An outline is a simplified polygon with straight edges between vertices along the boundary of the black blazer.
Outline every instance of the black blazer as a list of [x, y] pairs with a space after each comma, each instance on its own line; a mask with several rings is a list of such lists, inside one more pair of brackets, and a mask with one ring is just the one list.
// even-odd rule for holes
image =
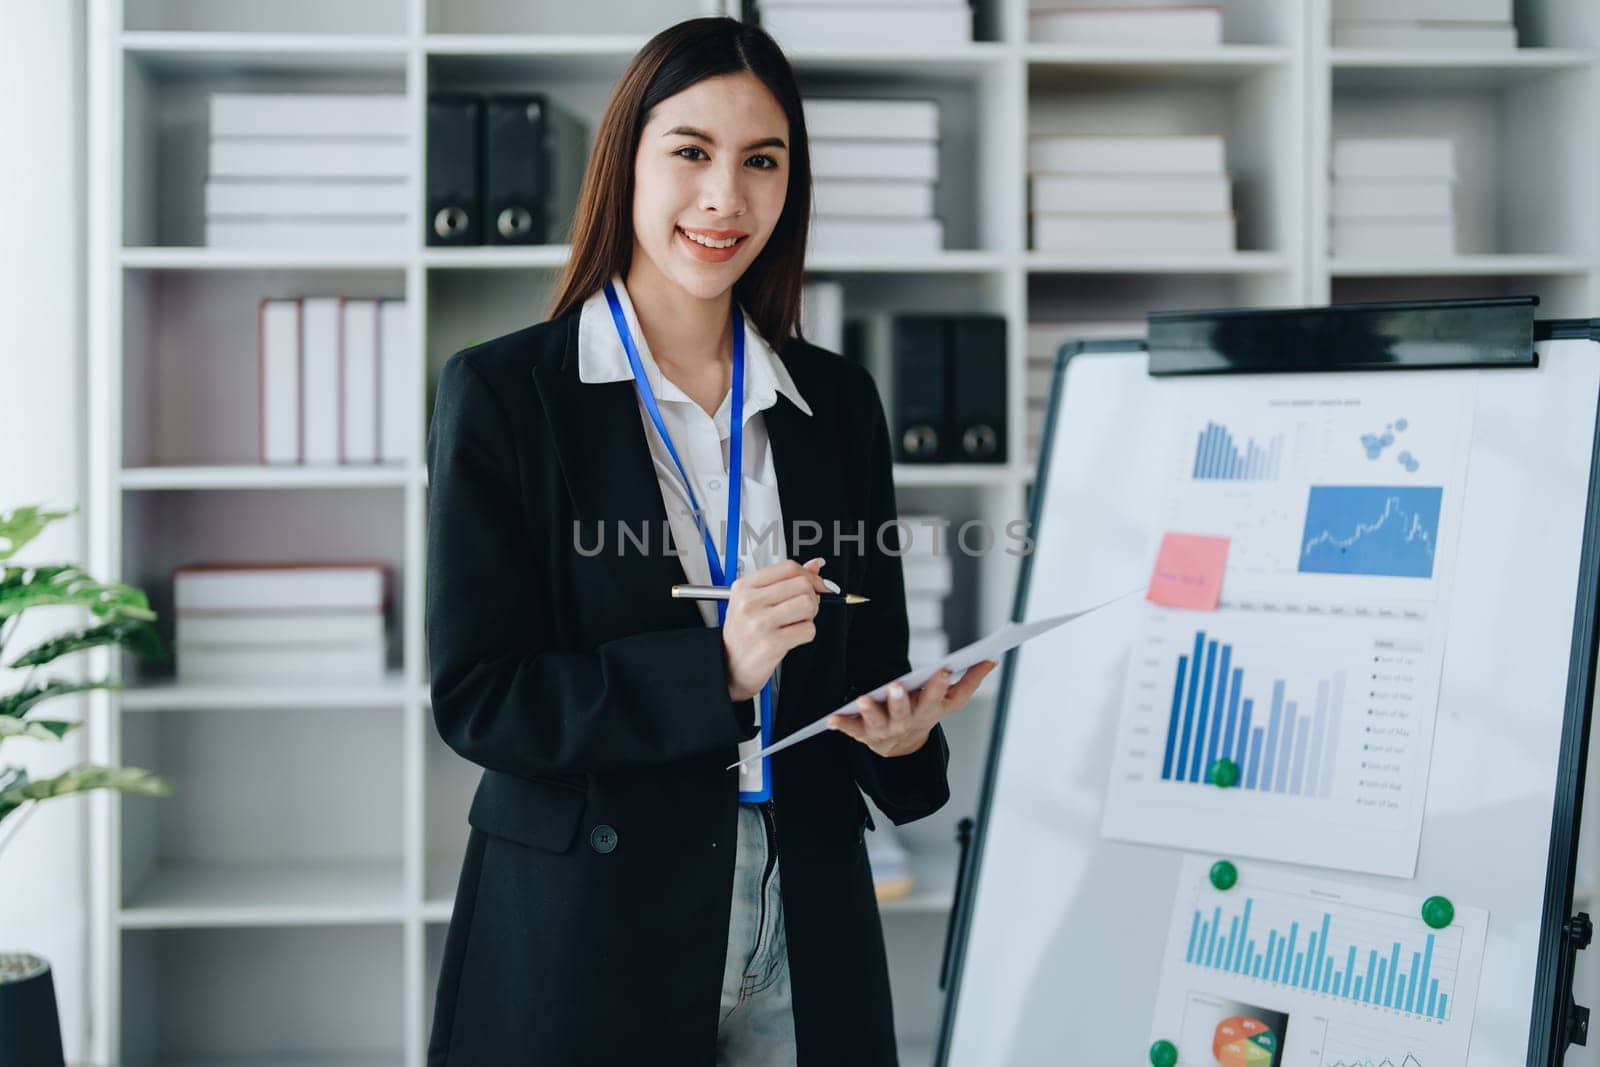
[[[444, 951], [428, 1058], [430, 1067], [535, 1064], [713, 1064], [735, 855], [737, 742], [754, 734], [752, 704], [729, 699], [720, 629], [706, 626], [695, 603], [668, 597], [669, 586], [687, 579], [676, 555], [631, 382], [580, 382], [577, 310], [456, 354], [442, 366], [430, 431], [426, 617], [433, 713], [443, 740], [485, 770], [467, 818], [472, 828]], [[884, 944], [862, 837], [870, 820], [858, 786], [897, 824], [926, 816], [948, 800], [946, 739], [939, 728], [918, 753], [889, 760], [832, 731], [773, 757], [772, 785], [799, 1060], [802, 1067], [896, 1063]], [[826, 556], [825, 576], [872, 597], [869, 606], [821, 608], [815, 640], [785, 657], [774, 734], [777, 738], [909, 668], [902, 566], [874, 534], [896, 515], [887, 422], [873, 380], [860, 366], [792, 338], [779, 354], [814, 413], [809, 418], [782, 395], [765, 413], [791, 557]], [[651, 532], [650, 553], [616, 550], [614, 521]], [[820, 524], [822, 544], [796, 544], [796, 520]], [[594, 547], [600, 520], [607, 523], [605, 552], [587, 556], [575, 546]], [[833, 544], [834, 523], [864, 537]]]

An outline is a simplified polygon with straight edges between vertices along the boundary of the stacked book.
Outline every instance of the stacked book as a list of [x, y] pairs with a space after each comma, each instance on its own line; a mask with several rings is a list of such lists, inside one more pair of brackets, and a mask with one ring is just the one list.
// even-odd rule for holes
[[282, 249], [399, 250], [409, 246], [412, 186], [407, 177], [415, 167], [404, 94], [218, 93], [211, 94], [208, 178], [205, 189], [205, 238], [207, 246]]
[[1332, 0], [1332, 46], [1352, 48], [1377, 48], [1516, 49], [1518, 42], [1513, 16], [1513, 0]]
[[1456, 251], [1453, 194], [1455, 163], [1453, 141], [1437, 138], [1379, 138], [1337, 140], [1333, 149], [1331, 201], [1331, 252], [1346, 257], [1406, 258], [1452, 256]]
[[866, 849], [873, 880], [876, 898], [881, 901], [902, 899], [909, 895], [914, 885], [914, 877], [911, 867], [909, 854], [894, 831], [892, 823], [881, 815], [874, 819], [874, 830], [866, 836]]
[[175, 658], [178, 679], [183, 682], [368, 682], [382, 678], [386, 661], [384, 564], [190, 564], [174, 569]]
[[944, 603], [952, 588], [952, 552], [956, 550], [957, 528], [940, 515], [900, 515], [900, 535], [910, 637], [908, 657], [913, 668], [924, 666], [949, 652], [949, 642], [944, 623]]
[[868, 252], [907, 255], [933, 254], [943, 248], [943, 224], [934, 214], [934, 192], [939, 176], [939, 106], [935, 100], [812, 98], [804, 102], [813, 180], [813, 214], [808, 244], [812, 254], [824, 256]]
[[415, 426], [408, 407], [417, 385], [409, 373], [411, 341], [405, 301], [328, 297], [262, 300], [258, 318], [259, 460], [262, 464], [359, 465], [405, 463], [416, 456]]
[[860, 3], [843, 0], [755, 0], [754, 6], [760, 25], [784, 48], [858, 46], [866, 41], [879, 50], [944, 46], [973, 41], [973, 13], [968, 0], [864, 0]]
[[1125, 45], [1149, 47], [1214, 47], [1222, 44], [1222, 8], [1216, 5], [1126, 0], [1098, 6], [1082, 6], [1073, 1], [1033, 0], [1029, 13], [1029, 36], [1033, 42], [1078, 45]]
[[1062, 346], [1074, 341], [1104, 339], [1141, 339], [1146, 333], [1144, 322], [1129, 320], [1099, 321], [1075, 321], [1036, 321], [1028, 323], [1027, 338], [1027, 386], [1025, 396], [1026, 417], [1024, 451], [1027, 464], [1031, 467], [1036, 465], [1042, 441], [1057, 355]]
[[1032, 135], [1029, 141], [1029, 189], [1032, 248], [1051, 251], [1216, 253], [1233, 251], [1236, 246], [1235, 218], [1232, 210], [1231, 181], [1225, 169], [1224, 142], [1222, 136], [1110, 136]]
[[844, 335], [845, 326], [843, 286], [840, 282], [808, 279], [802, 286], [801, 303], [801, 332], [807, 341], [832, 352], [843, 354], [845, 346]]

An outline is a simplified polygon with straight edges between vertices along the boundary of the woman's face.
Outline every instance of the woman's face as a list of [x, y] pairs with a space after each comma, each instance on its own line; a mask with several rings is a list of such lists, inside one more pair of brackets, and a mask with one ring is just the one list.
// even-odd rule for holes
[[[660, 275], [696, 297], [712, 300], [729, 290], [760, 253], [782, 213], [789, 179], [788, 124], [781, 106], [763, 83], [748, 71], [705, 79], [657, 104], [641, 132], [635, 163], [632, 220], [635, 240], [633, 270], [643, 266], [642, 257]], [[706, 239], [713, 247], [697, 242], [690, 234]]]

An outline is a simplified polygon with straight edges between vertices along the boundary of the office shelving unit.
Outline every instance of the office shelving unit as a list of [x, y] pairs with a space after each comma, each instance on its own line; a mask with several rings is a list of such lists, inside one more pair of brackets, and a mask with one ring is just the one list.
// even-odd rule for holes
[[[266, 295], [405, 296], [416, 345], [397, 368], [413, 381], [411, 419], [424, 426], [440, 364], [460, 346], [541, 320], [566, 247], [428, 249], [421, 240], [424, 102], [436, 88], [541, 89], [594, 125], [615, 77], [652, 31], [679, 19], [723, 10], [720, 0], [548, 4], [498, 0], [289, 0], [257, 6], [214, 0], [91, 0], [89, 125], [90, 569], [143, 585], [166, 616], [172, 566], [193, 560], [379, 559], [391, 567], [392, 659], [384, 682], [361, 686], [185, 686], [109, 658], [128, 688], [91, 701], [93, 757], [150, 766], [175, 779], [179, 793], [164, 802], [93, 797], [93, 1060], [138, 1066], [206, 1061], [421, 1065], [475, 771], [440, 743], [431, 725], [422, 627], [426, 476], [421, 454], [388, 468], [268, 469], [254, 465], [254, 306]], [[896, 468], [900, 511], [1003, 523], [1024, 514], [1032, 470], [1024, 454], [1025, 327], [1031, 319], [1138, 319], [1147, 309], [1538, 291], [1546, 315], [1589, 315], [1600, 307], [1600, 200], [1594, 179], [1600, 15], [1563, 0], [1519, 2], [1524, 48], [1510, 56], [1330, 51], [1326, 0], [1223, 0], [1227, 44], [1215, 50], [1092, 49], [1028, 43], [1025, 0], [976, 0], [974, 42], [960, 47], [795, 49], [790, 54], [807, 94], [937, 98], [942, 107], [938, 210], [949, 247], [933, 257], [861, 255], [814, 259], [811, 274], [843, 282], [848, 317], [895, 311], [988, 311], [1008, 320], [1009, 463]], [[404, 92], [413, 113], [415, 245], [402, 253], [252, 251], [201, 247], [207, 94], [218, 89]], [[1124, 257], [1031, 251], [1027, 246], [1026, 137], [1033, 132], [1225, 133], [1239, 217], [1240, 251], [1225, 255]], [[1444, 130], [1456, 135], [1462, 164], [1461, 254], [1444, 261], [1354, 262], [1328, 256], [1326, 163], [1330, 135]], [[911, 898], [883, 906], [904, 1062], [926, 1062], [938, 1019], [937, 969], [955, 873], [954, 824], [976, 808], [995, 687], [951, 722], [953, 803], [902, 833], [920, 877]], [[1017, 560], [999, 552], [981, 559], [958, 556], [948, 630], [962, 643], [1008, 616]]]

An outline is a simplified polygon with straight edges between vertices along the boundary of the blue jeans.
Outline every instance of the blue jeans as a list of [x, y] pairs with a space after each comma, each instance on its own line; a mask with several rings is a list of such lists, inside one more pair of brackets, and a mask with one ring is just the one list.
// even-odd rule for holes
[[721, 1067], [792, 1067], [796, 1062], [792, 1004], [776, 850], [773, 845], [770, 815], [760, 805], [740, 803], [735, 867], [727, 951], [719, 1017], [717, 1064]]

